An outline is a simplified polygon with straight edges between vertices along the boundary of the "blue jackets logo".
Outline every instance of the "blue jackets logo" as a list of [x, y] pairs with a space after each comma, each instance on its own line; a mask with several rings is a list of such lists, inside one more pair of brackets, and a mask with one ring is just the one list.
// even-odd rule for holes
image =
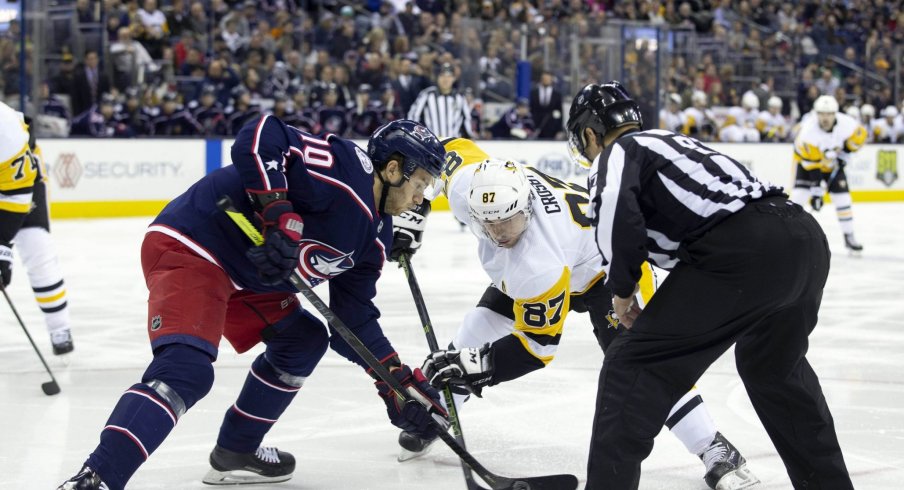
[[303, 239], [300, 246], [301, 250], [299, 262], [302, 274], [309, 284], [313, 287], [354, 267], [354, 261], [351, 256], [353, 252], [344, 252], [315, 240]]

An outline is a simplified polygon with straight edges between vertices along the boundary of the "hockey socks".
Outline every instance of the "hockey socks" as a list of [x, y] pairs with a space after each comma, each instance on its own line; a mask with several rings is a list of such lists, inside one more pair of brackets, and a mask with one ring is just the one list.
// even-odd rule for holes
[[717, 433], [716, 426], [695, 387], [688, 392], [672, 407], [665, 424], [674, 435], [682, 442], [690, 453], [697, 455], [704, 451]]
[[90, 456], [86, 464], [95, 470], [112, 489], [121, 489], [138, 468], [163, 441], [175, 425], [177, 418], [177, 412], [155, 391], [149, 386], [143, 383], [134, 385], [123, 394], [113, 411], [101, 434], [101, 442]]
[[305, 377], [292, 375], [276, 368], [267, 361], [266, 354], [262, 354], [257, 357], [252, 365], [243, 388], [235, 404], [227, 411], [216, 443], [221, 447], [237, 453], [253, 453], [259, 446], [265, 435], [289, 405], [304, 382]]
[[184, 413], [208, 392], [213, 382], [213, 371], [209, 357], [201, 351], [187, 345], [171, 344], [158, 349], [143, 378], [145, 382], [133, 385], [120, 398], [101, 433], [100, 442], [85, 463], [97, 472], [105, 483], [113, 490], [122, 489], [141, 464], [158, 448]]

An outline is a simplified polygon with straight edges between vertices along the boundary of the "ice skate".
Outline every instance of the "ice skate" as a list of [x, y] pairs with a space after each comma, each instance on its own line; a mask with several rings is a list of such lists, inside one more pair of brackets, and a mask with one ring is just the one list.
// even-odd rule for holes
[[62, 328], [64, 329], [59, 329], [50, 333], [53, 352], [53, 354], [58, 356], [70, 353], [74, 350], [74, 344], [72, 338], [70, 328]]
[[84, 465], [77, 475], [74, 476], [58, 487], [57, 490], [109, 490], [109, 488], [91, 468], [86, 465]]
[[854, 253], [858, 253], [862, 251], [863, 247], [854, 237], [853, 233], [849, 233], [844, 235], [845, 246], [850, 252]]
[[423, 439], [412, 433], [406, 431], [402, 431], [399, 436], [399, 444], [401, 447], [400, 453], [397, 459], [399, 463], [420, 457], [428, 453], [438, 438], [438, 436], [431, 439]]
[[737, 490], [746, 489], [754, 486], [760, 482], [746, 467], [746, 460], [739, 452], [721, 433], [717, 432], [715, 437], [708, 447], [699, 456], [706, 466], [706, 472], [704, 479], [708, 486], [715, 490]]
[[289, 453], [280, 451], [276, 448], [270, 447], [259, 447], [254, 453], [238, 453], [216, 446], [211, 453], [209, 460], [212, 467], [202, 480], [204, 484], [219, 485], [231, 485], [284, 482], [292, 478], [295, 467], [295, 458]]

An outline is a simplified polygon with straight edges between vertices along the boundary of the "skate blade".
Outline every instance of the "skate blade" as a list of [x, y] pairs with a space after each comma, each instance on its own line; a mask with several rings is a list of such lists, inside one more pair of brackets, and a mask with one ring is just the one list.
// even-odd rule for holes
[[716, 485], [715, 490], [741, 490], [753, 487], [761, 482], [759, 480], [745, 465], [741, 465], [738, 469], [723, 476]]
[[434, 444], [430, 443], [424, 450], [416, 452], [401, 448], [397, 460], [400, 463], [409, 461], [415, 459], [419, 458], [429, 453], [432, 448]]
[[211, 485], [237, 485], [284, 482], [292, 478], [293, 474], [271, 477], [266, 477], [250, 471], [242, 470], [220, 471], [211, 468], [202, 480], [203, 483]]

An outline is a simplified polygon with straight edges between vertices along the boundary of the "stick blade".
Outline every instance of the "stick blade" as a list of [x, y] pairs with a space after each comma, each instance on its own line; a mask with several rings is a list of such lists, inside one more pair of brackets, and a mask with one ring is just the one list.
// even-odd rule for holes
[[513, 490], [576, 490], [578, 486], [578, 480], [576, 476], [568, 474], [560, 474], [558, 475], [552, 475], [522, 478], [513, 478], [507, 479], [507, 486], [502, 488]]
[[53, 381], [49, 381], [41, 385], [43, 391], [45, 395], [50, 396], [60, 394], [61, 390], [57, 382]]

